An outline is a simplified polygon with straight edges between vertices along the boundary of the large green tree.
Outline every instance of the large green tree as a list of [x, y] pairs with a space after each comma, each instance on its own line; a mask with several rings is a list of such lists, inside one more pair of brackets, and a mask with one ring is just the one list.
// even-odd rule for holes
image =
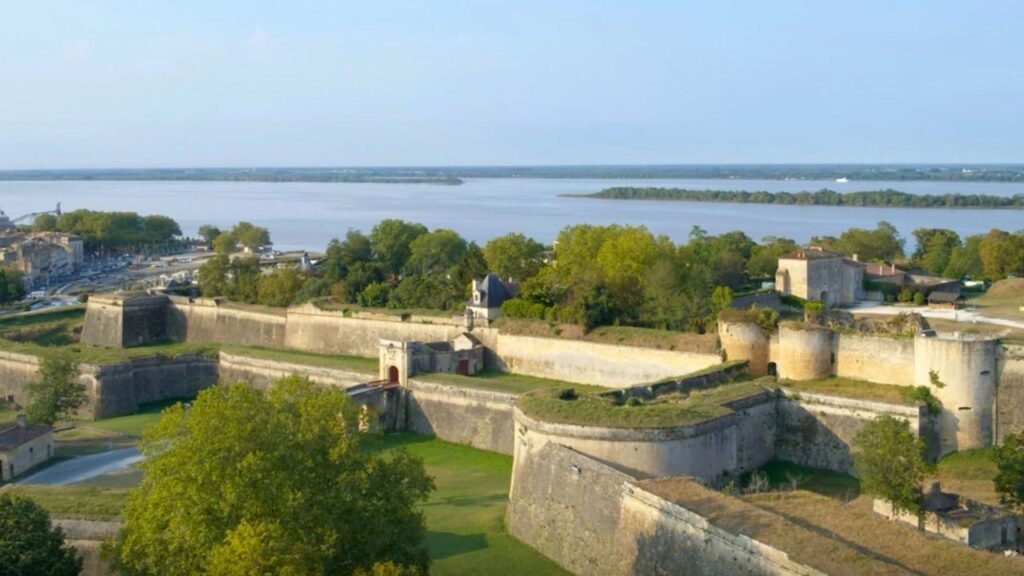
[[51, 425], [59, 419], [67, 418], [75, 414], [87, 399], [85, 386], [77, 381], [79, 372], [77, 363], [67, 354], [50, 354], [41, 360], [38, 379], [28, 384], [28, 390], [31, 400], [27, 410], [27, 415], [31, 421]]
[[913, 434], [907, 421], [889, 416], [881, 416], [864, 425], [853, 441], [855, 466], [863, 491], [891, 503], [896, 512], [903, 511], [917, 513], [920, 508], [921, 487], [925, 471], [924, 452], [924, 442]]
[[409, 245], [410, 252], [405, 268], [408, 273], [425, 275], [445, 273], [452, 270], [461, 260], [466, 253], [467, 245], [466, 241], [454, 231], [447, 229], [438, 229], [415, 238]]
[[520, 282], [535, 275], [543, 264], [542, 257], [544, 246], [540, 243], [520, 233], [511, 233], [493, 238], [484, 245], [483, 251], [488, 267], [502, 279], [513, 279]]
[[1016, 510], [1024, 510], [1024, 433], [1018, 432], [1006, 436], [1000, 445], [995, 448], [994, 458], [998, 471], [993, 481], [995, 490], [1001, 503]]
[[410, 244], [417, 238], [427, 233], [427, 228], [421, 224], [411, 223], [396, 219], [386, 219], [375, 225], [370, 234], [371, 243], [374, 255], [387, 274], [394, 275], [401, 274], [411, 253]]
[[[420, 461], [401, 450], [382, 457], [375, 451], [370, 437], [358, 432], [359, 410], [342, 390], [312, 385], [308, 380], [293, 377], [276, 382], [267, 392], [236, 383], [207, 389], [187, 408], [179, 404], [165, 410], [158, 422], [147, 428], [139, 447], [145, 457], [143, 481], [129, 495], [123, 514], [123, 527], [106, 553], [124, 574], [174, 576], [237, 574], [348, 575], [389, 561], [426, 572], [428, 565], [423, 514], [417, 507], [434, 487]], [[250, 561], [257, 565], [251, 570], [229, 566]]]
[[78, 576], [84, 563], [75, 549], [65, 543], [62, 529], [51, 525], [49, 516], [46, 511], [29, 499], [8, 494], [0, 494], [0, 574], [7, 576]]

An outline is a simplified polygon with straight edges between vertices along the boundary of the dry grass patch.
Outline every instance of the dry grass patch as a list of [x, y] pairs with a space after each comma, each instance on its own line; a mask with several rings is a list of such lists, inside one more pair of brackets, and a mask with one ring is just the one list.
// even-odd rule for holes
[[[874, 565], [898, 568], [900, 573], [910, 572], [924, 575], [977, 574], [1024, 575], [1024, 560], [970, 548], [951, 541], [927, 535], [903, 524], [891, 521], [871, 512], [871, 497], [863, 496], [848, 504], [804, 491], [767, 493], [744, 496], [743, 500], [778, 515], [794, 525], [830, 538], [874, 560]], [[836, 571], [825, 569], [830, 574], [858, 574], [879, 572]]]
[[610, 326], [598, 327], [585, 335], [581, 326], [573, 324], [560, 324], [537, 320], [531, 320], [501, 317], [493, 325], [506, 334], [587, 341], [591, 342], [666, 350], [713, 354], [719, 351], [718, 339], [716, 334], [701, 334], [627, 326]]

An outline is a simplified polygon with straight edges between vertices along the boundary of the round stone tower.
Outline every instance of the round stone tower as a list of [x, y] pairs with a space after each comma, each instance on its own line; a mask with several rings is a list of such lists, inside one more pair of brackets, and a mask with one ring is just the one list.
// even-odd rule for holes
[[769, 352], [769, 341], [760, 326], [753, 322], [743, 321], [728, 321], [718, 320], [718, 333], [725, 361], [748, 360], [748, 373], [755, 376], [762, 376], [768, 374]]
[[943, 404], [939, 419], [940, 454], [991, 445], [993, 440], [993, 413], [997, 376], [998, 339], [956, 334], [952, 336], [916, 337], [914, 342], [915, 358], [915, 385], [928, 386], [931, 392]]
[[791, 322], [780, 324], [777, 360], [779, 379], [808, 380], [827, 377], [833, 375], [833, 332], [828, 328], [800, 323]]

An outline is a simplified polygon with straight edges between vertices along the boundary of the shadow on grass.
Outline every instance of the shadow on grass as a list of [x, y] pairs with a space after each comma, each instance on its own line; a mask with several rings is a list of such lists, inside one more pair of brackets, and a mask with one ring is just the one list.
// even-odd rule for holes
[[488, 547], [486, 536], [482, 533], [470, 534], [458, 534], [447, 532], [427, 531], [427, 542], [432, 560], [438, 560], [485, 549]]
[[507, 494], [492, 494], [478, 497], [457, 496], [435, 500], [424, 504], [425, 507], [436, 506], [475, 507], [487, 507], [498, 503], [505, 504], [508, 500]]
[[417, 444], [427, 443], [437, 440], [432, 436], [403, 432], [390, 432], [375, 437], [370, 440], [370, 445], [379, 450], [384, 451], [391, 449], [410, 446]]

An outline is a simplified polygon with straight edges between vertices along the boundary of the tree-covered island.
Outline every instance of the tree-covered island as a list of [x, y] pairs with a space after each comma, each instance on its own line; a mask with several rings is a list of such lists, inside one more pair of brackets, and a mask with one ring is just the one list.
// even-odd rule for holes
[[964, 208], [1017, 209], [1024, 208], [1024, 195], [1000, 196], [977, 194], [912, 194], [891, 189], [842, 193], [829, 189], [822, 189], [814, 192], [804, 191], [793, 193], [785, 192], [712, 190], [646, 187], [615, 187], [588, 194], [566, 194], [565, 197], [630, 200], [676, 201], [763, 204], [907, 208]]

